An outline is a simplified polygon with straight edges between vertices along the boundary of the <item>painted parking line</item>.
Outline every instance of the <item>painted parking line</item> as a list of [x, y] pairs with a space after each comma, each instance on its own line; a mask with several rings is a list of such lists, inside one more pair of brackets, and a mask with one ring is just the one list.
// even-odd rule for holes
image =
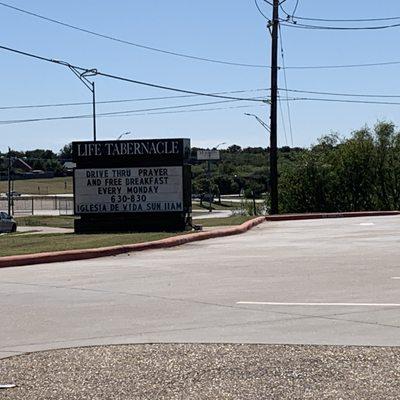
[[400, 303], [334, 303], [312, 302], [264, 302], [240, 301], [235, 304], [248, 305], [258, 305], [281, 306], [339, 306], [360, 307], [400, 307]]

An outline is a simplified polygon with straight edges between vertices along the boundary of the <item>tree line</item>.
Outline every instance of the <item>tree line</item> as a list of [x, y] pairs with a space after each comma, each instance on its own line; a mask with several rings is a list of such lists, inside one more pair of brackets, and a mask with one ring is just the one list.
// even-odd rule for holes
[[379, 122], [372, 128], [365, 127], [352, 133], [348, 138], [341, 138], [338, 134], [333, 134], [320, 138], [317, 144], [302, 152], [295, 162], [289, 164], [280, 171], [280, 196], [281, 212], [332, 212], [378, 210], [400, 210], [400, 134], [393, 123], [387, 122]]
[[[321, 137], [316, 144], [307, 149], [283, 147], [278, 150], [279, 190], [279, 211], [283, 213], [334, 212], [380, 210], [400, 210], [400, 134], [392, 122], [379, 122], [372, 128], [364, 127], [351, 133], [346, 139], [335, 133]], [[242, 192], [245, 197], [265, 196], [268, 203], [269, 178], [268, 157], [269, 149], [257, 148], [243, 148], [235, 145], [221, 151], [221, 161], [212, 164], [211, 187], [213, 195], [238, 193]], [[205, 163], [193, 165], [193, 193], [208, 193], [208, 182]]]
[[[72, 155], [72, 148], [71, 144], [66, 145], [57, 153], [47, 149], [39, 149], [23, 151], [10, 150], [10, 156], [24, 161], [34, 170], [40, 170], [46, 172], [54, 172], [55, 177], [64, 175], [64, 168], [63, 166], [66, 161], [71, 161]], [[8, 153], [0, 153], [0, 174], [6, 174], [8, 165]], [[20, 163], [15, 163], [13, 171], [17, 173], [25, 170]]]
[[[392, 122], [378, 122], [373, 128], [365, 127], [353, 132], [346, 139], [335, 133], [321, 137], [316, 144], [308, 148], [298, 148], [282, 147], [278, 150], [279, 194], [280, 213], [312, 212], [334, 212], [376, 210], [400, 210], [400, 133]], [[211, 185], [211, 192], [216, 197], [227, 194], [242, 194], [246, 197], [264, 197], [268, 204], [269, 178], [269, 148], [255, 147], [243, 148], [237, 145], [233, 145], [220, 151], [221, 160], [211, 163], [211, 181], [208, 174], [206, 162], [197, 161], [197, 148], [192, 148], [191, 158], [193, 183], [192, 192], [200, 196], [208, 194]], [[50, 150], [36, 150], [21, 152], [11, 152], [14, 156], [23, 158], [33, 169], [55, 172], [55, 176], [63, 174], [63, 163], [71, 160], [71, 144], [67, 144], [57, 154]], [[6, 154], [0, 155], [0, 173], [5, 173], [7, 168]]]

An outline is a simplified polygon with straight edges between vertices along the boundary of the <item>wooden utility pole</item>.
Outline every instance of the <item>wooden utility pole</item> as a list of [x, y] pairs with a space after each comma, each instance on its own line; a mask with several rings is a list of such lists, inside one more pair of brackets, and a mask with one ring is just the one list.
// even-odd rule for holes
[[279, 19], [279, 4], [280, 0], [273, 0], [273, 15], [271, 23], [272, 30], [271, 35], [272, 35], [271, 58], [271, 92], [270, 123], [270, 182], [271, 204], [271, 214], [278, 214], [279, 210], [278, 205], [278, 175], [277, 160], [278, 156], [277, 151], [277, 128], [278, 88], [278, 41]]

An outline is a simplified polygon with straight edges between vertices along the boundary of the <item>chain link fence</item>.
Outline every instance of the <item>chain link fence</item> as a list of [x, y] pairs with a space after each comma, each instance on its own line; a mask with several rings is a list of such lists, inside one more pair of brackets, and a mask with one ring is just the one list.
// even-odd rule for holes
[[[55, 196], [22, 196], [20, 197], [13, 197], [11, 201], [11, 214], [14, 215], [74, 215], [74, 210], [73, 197]], [[0, 197], [0, 211], [8, 211], [8, 197]]]

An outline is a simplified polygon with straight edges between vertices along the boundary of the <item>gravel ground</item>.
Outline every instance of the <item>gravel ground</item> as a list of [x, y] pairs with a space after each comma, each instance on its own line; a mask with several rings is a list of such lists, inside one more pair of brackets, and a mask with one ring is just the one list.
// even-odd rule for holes
[[248, 400], [259, 399], [358, 399], [400, 399], [400, 348], [347, 347], [323, 346], [190, 344], [158, 344], [150, 345], [110, 346], [61, 350], [36, 353], [0, 360], [0, 383], [17, 383], [17, 388], [0, 390], [0, 399], [28, 400], [55, 399], [108, 399], [112, 400], [127, 399], [185, 399], [244, 399]]

